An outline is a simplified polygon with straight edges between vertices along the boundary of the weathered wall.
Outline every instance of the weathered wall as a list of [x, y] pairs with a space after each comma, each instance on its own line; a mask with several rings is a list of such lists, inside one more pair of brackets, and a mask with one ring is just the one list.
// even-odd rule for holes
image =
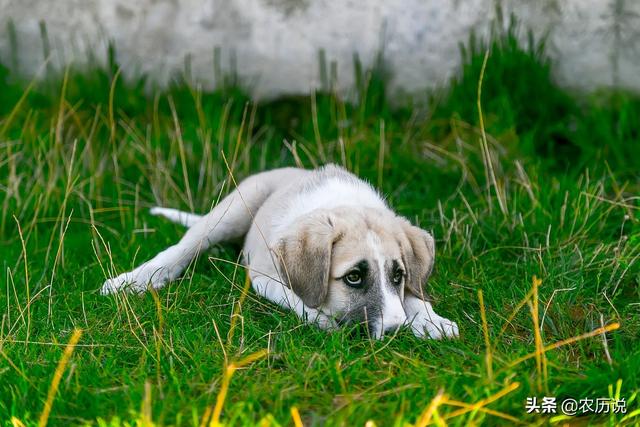
[[[392, 72], [391, 91], [414, 91], [440, 85], [456, 71], [460, 61], [458, 44], [468, 41], [471, 30], [486, 36], [495, 13], [496, 0], [370, 0], [366, 2], [350, 0], [92, 0], [0, 0], [0, 59], [7, 64], [13, 63], [9, 20], [15, 24], [19, 71], [31, 76], [43, 67], [43, 50], [40, 21], [45, 21], [51, 46], [51, 59], [56, 68], [72, 62], [85, 62], [89, 52], [104, 61], [107, 39], [115, 40], [119, 60], [128, 76], [144, 71], [161, 84], [185, 69], [185, 62], [189, 62], [193, 78], [207, 86], [215, 85], [214, 56], [218, 57], [223, 72], [228, 73], [235, 69], [244, 83], [250, 85], [256, 97], [275, 96], [286, 93], [307, 93], [311, 88], [321, 86], [319, 52], [324, 49], [328, 69], [335, 61], [339, 87], [347, 88], [353, 85], [353, 55], [356, 51], [365, 67], [371, 65], [380, 49], [384, 47], [385, 59]], [[566, 86], [589, 90], [604, 86], [615, 86], [640, 90], [640, 0], [502, 0], [502, 7], [508, 13], [512, 11], [539, 35], [549, 34], [548, 52], [555, 61], [557, 79]]]

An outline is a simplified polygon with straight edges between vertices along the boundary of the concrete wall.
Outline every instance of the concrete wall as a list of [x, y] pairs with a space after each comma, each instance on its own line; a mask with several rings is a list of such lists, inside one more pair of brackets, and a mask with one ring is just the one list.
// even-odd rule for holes
[[[488, 35], [498, 2], [507, 13], [512, 12], [538, 35], [549, 34], [548, 52], [555, 61], [557, 80], [566, 86], [585, 90], [614, 86], [640, 91], [640, 0], [368, 0], [146, 0], [0, 0], [0, 60], [6, 64], [13, 64], [12, 43], [17, 45], [17, 66], [22, 74], [35, 75], [43, 66], [43, 45], [40, 22], [46, 22], [52, 63], [56, 68], [72, 62], [81, 63], [91, 54], [104, 61], [108, 39], [116, 42], [119, 63], [123, 65], [125, 74], [149, 73], [155, 81], [164, 84], [174, 75], [183, 71], [187, 62], [194, 80], [209, 88], [216, 83], [216, 60], [224, 73], [235, 71], [256, 97], [270, 97], [290, 93], [306, 93], [321, 86], [319, 51], [324, 51], [328, 75], [334, 62], [339, 86], [345, 90], [353, 85], [353, 54], [357, 52], [364, 66], [370, 66], [381, 48], [392, 73], [391, 92], [412, 92], [441, 85], [458, 69], [460, 58], [458, 45], [467, 41], [472, 30], [481, 36]], [[12, 41], [9, 22], [13, 22], [16, 38]]]

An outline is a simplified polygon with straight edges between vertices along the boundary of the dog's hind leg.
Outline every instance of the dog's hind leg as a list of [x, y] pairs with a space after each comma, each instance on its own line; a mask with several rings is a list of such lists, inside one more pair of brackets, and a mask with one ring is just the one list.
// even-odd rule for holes
[[267, 198], [280, 187], [298, 179], [307, 172], [301, 169], [285, 168], [261, 173], [250, 177], [243, 181], [210, 212], [193, 223], [179, 242], [156, 255], [155, 257], [131, 271], [106, 280], [101, 289], [102, 295], [125, 289], [135, 292], [144, 292], [149, 285], [156, 289], [162, 287], [168, 282], [177, 279], [194, 258], [202, 251], [219, 242], [241, 238], [249, 229], [254, 215]]

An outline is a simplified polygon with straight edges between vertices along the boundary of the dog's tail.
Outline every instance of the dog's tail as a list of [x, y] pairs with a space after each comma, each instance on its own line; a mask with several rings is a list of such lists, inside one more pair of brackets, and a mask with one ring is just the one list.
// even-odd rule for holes
[[159, 207], [154, 207], [150, 209], [150, 214], [157, 216], [161, 216], [166, 218], [175, 223], [182, 225], [186, 227], [190, 227], [198, 221], [203, 216], [182, 211], [176, 209]]

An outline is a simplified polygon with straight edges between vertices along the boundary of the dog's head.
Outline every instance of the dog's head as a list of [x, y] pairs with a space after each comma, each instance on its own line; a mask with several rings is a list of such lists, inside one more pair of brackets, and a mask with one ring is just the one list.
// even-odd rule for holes
[[431, 272], [435, 255], [435, 246], [433, 238], [428, 232], [412, 225], [405, 219], [384, 211], [348, 208], [339, 208], [330, 210], [321, 209], [301, 217], [281, 241], [277, 251], [281, 276], [306, 305], [331, 315], [340, 323], [366, 322], [371, 334], [378, 339], [387, 331], [397, 328], [407, 321], [403, 305], [404, 297], [407, 292], [424, 299], [423, 286]]

